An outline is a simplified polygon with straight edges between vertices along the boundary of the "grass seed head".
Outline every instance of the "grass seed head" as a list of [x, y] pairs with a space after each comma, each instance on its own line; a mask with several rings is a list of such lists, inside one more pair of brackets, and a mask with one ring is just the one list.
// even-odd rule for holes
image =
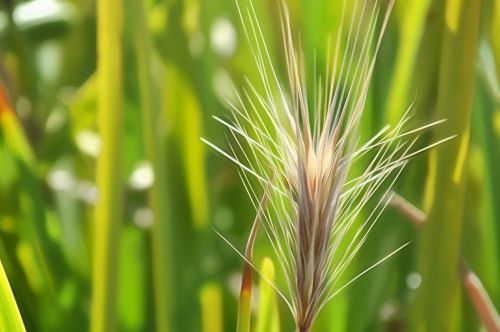
[[[246, 6], [236, 1], [244, 31], [259, 72], [263, 93], [250, 82], [237, 95], [237, 101], [227, 101], [234, 114], [232, 122], [215, 117], [217, 121], [226, 126], [230, 134], [229, 152], [205, 140], [208, 144], [237, 164], [241, 170], [241, 178], [264, 226], [265, 233], [270, 242], [286, 281], [286, 285], [272, 285], [291, 309], [298, 331], [308, 331], [324, 305], [346, 286], [338, 285], [340, 277], [359, 250], [387, 204], [391, 187], [411, 157], [441, 142], [416, 150], [415, 144], [421, 132], [442, 122], [438, 121], [406, 132], [402, 131], [411, 116], [407, 111], [399, 123], [392, 128], [387, 126], [364, 144], [360, 144], [360, 124], [377, 55], [393, 4], [392, 0], [382, 12], [379, 1], [356, 0], [351, 7], [352, 13], [348, 14], [346, 0], [342, 6], [342, 15], [334, 46], [329, 48], [324, 79], [315, 75], [314, 89], [308, 91], [303, 51], [296, 44], [292, 31], [289, 12], [284, 2], [281, 10], [283, 46], [288, 81], [283, 84], [278, 76], [256, 13], [251, 0]], [[402, 248], [402, 246], [351, 280], [348, 284]], [[353, 167], [358, 162], [364, 169], [353, 176]], [[264, 207], [258, 193], [266, 188]], [[371, 207], [360, 219], [360, 212], [372, 202]], [[244, 258], [250, 260], [251, 254], [247, 253]]]

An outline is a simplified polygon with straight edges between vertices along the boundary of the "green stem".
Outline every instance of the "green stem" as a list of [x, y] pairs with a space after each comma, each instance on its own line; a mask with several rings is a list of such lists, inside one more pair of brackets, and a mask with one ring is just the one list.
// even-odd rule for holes
[[414, 326], [415, 331], [451, 331], [456, 328], [455, 311], [458, 307], [459, 281], [456, 271], [459, 262], [463, 221], [463, 208], [465, 193], [465, 166], [468, 153], [473, 86], [479, 26], [480, 1], [454, 0], [447, 0], [443, 17], [444, 21], [444, 30], [442, 52], [440, 61], [439, 88], [437, 107], [437, 116], [448, 120], [445, 126], [440, 126], [436, 131], [437, 137], [447, 137], [453, 135], [459, 136], [450, 143], [431, 151], [425, 201], [425, 209], [428, 214], [428, 219], [422, 230], [419, 252], [419, 267], [422, 277], [422, 285], [417, 296], [415, 307]]
[[152, 232], [153, 281], [155, 292], [154, 297], [156, 326], [158, 331], [172, 331], [171, 318], [171, 306], [173, 278], [173, 267], [172, 232], [169, 215], [169, 199], [168, 182], [166, 176], [165, 148], [160, 142], [166, 140], [165, 133], [158, 133], [158, 120], [161, 113], [160, 103], [154, 91], [151, 60], [151, 44], [147, 30], [145, 1], [133, 1], [133, 10], [135, 21], [133, 33], [137, 54], [138, 75], [141, 100], [141, 112], [146, 155], [152, 166], [155, 177], [155, 182], [149, 193], [149, 200], [154, 216]]
[[94, 228], [93, 293], [91, 317], [91, 331], [96, 332], [114, 331], [116, 326], [116, 308], [117, 276], [122, 210], [122, 172], [121, 151], [123, 111], [122, 104], [122, 26], [123, 9], [121, 0], [99, 0], [97, 4], [97, 19], [98, 57], [97, 61], [98, 95], [98, 126], [102, 142], [100, 155], [97, 162], [96, 180], [99, 191], [99, 198], [95, 210]]

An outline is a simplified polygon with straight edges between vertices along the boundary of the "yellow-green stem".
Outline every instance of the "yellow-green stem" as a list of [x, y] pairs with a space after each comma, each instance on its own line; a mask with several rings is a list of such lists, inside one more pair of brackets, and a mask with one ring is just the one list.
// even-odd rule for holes
[[91, 316], [91, 331], [96, 332], [112, 331], [116, 329], [116, 301], [118, 256], [122, 211], [122, 192], [121, 151], [123, 110], [122, 109], [122, 34], [123, 7], [121, 0], [99, 0], [97, 4], [97, 68], [98, 90], [97, 100], [98, 104], [98, 129], [102, 141], [100, 154], [97, 163], [96, 180], [99, 192], [98, 200], [95, 210], [94, 226], [93, 267], [93, 286]]
[[437, 116], [448, 120], [446, 124], [436, 129], [437, 138], [458, 135], [452, 142], [430, 152], [429, 173], [426, 190], [425, 209], [429, 217], [422, 230], [419, 252], [419, 267], [422, 277], [422, 285], [417, 295], [414, 316], [414, 331], [452, 331], [456, 327], [455, 312], [458, 306], [459, 280], [457, 276], [457, 267], [459, 263], [463, 218], [463, 208], [465, 193], [465, 165], [468, 153], [473, 85], [479, 26], [480, 1], [454, 0], [447, 0], [443, 17], [444, 27], [443, 43], [440, 64]]
[[155, 181], [149, 193], [149, 200], [154, 216], [152, 232], [153, 282], [154, 286], [155, 316], [157, 330], [163, 332], [172, 330], [171, 321], [171, 306], [173, 277], [172, 238], [169, 214], [169, 195], [166, 175], [165, 147], [159, 142], [164, 142], [166, 133], [159, 132], [157, 124], [161, 113], [161, 107], [154, 89], [152, 73], [151, 48], [146, 22], [146, 10], [144, 1], [133, 1], [134, 23], [134, 37], [137, 53], [138, 74], [141, 100], [141, 110], [146, 156], [151, 163], [155, 177]]

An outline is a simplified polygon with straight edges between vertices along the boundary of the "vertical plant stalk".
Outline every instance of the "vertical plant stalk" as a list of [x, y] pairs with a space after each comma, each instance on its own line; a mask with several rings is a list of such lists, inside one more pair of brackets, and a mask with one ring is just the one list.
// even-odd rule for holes
[[155, 181], [149, 193], [149, 202], [153, 211], [154, 219], [152, 231], [153, 283], [154, 287], [155, 317], [157, 331], [171, 331], [171, 310], [173, 275], [173, 268], [172, 231], [169, 225], [169, 202], [169, 194], [167, 185], [165, 153], [159, 141], [165, 139], [159, 136], [157, 121], [160, 111], [159, 102], [154, 92], [151, 62], [151, 47], [146, 22], [146, 12], [144, 0], [132, 1], [133, 16], [135, 20], [134, 29], [134, 39], [137, 52], [137, 59], [139, 84], [141, 99], [141, 110], [146, 156], [151, 163], [155, 177]]
[[465, 194], [465, 165], [468, 153], [473, 86], [479, 27], [480, 1], [448, 0], [445, 7], [444, 18], [444, 34], [440, 66], [439, 85], [437, 108], [437, 117], [447, 119], [447, 125], [437, 128], [436, 135], [459, 135], [455, 140], [439, 149], [430, 152], [429, 173], [426, 186], [425, 209], [429, 218], [422, 230], [419, 252], [419, 267], [422, 277], [422, 285], [417, 295], [413, 320], [415, 331], [452, 331], [455, 326], [454, 314], [458, 304], [458, 280], [456, 270], [459, 262], [463, 221], [463, 206]]
[[97, 49], [98, 55], [97, 62], [98, 96], [98, 127], [102, 142], [102, 147], [97, 163], [96, 180], [99, 192], [98, 201], [95, 210], [94, 228], [93, 277], [93, 294], [91, 314], [91, 332], [103, 332], [116, 330], [116, 309], [117, 275], [120, 232], [122, 215], [121, 150], [123, 113], [122, 106], [122, 33], [123, 6], [121, 0], [99, 0], [97, 4], [97, 36], [98, 42]]

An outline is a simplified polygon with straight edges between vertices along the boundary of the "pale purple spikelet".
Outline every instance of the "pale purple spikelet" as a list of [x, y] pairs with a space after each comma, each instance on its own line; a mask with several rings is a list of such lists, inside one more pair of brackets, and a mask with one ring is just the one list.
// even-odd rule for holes
[[[313, 92], [307, 89], [304, 59], [300, 48], [295, 47], [288, 8], [282, 5], [282, 32], [288, 80], [286, 84], [280, 80], [273, 64], [253, 5], [243, 6], [237, 2], [240, 17], [258, 68], [264, 92], [260, 94], [251, 82], [238, 95], [238, 102], [227, 101], [235, 116], [232, 121], [214, 118], [228, 129], [232, 137], [229, 152], [205, 140], [207, 144], [237, 164], [241, 170], [241, 177], [252, 201], [262, 216], [263, 229], [270, 242], [286, 280], [286, 285], [273, 285], [291, 309], [298, 331], [308, 331], [324, 305], [347, 285], [338, 285], [339, 278], [360, 249], [387, 204], [392, 186], [411, 157], [448, 139], [443, 140], [418, 150], [413, 147], [423, 131], [444, 121], [437, 121], [410, 131], [403, 131], [410, 117], [407, 111], [397, 126], [384, 128], [370, 140], [360, 145], [359, 127], [376, 58], [394, 1], [389, 1], [387, 8], [381, 15], [379, 1], [360, 1], [353, 4], [353, 16], [346, 20], [345, 2], [332, 57], [330, 51], [324, 79], [315, 79]], [[268, 187], [266, 205], [259, 207], [260, 193]], [[361, 160], [365, 166], [363, 171], [353, 174], [353, 165]], [[405, 244], [351, 280], [348, 284], [402, 248]], [[360, 221], [360, 211], [371, 201], [375, 201]], [[364, 19], [355, 20], [354, 15], [358, 15]], [[342, 36], [347, 37], [342, 48]]]

